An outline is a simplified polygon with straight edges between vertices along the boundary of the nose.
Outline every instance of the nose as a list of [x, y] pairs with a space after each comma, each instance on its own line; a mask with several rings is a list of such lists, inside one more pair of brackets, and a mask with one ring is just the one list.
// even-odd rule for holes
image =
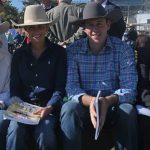
[[99, 26], [96, 24], [92, 26], [92, 31], [96, 31], [99, 30]]

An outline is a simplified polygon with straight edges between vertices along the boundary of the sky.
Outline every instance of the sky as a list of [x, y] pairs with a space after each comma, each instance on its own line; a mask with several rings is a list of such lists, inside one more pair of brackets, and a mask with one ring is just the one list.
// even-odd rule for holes
[[23, 7], [22, 0], [12, 0], [12, 5], [16, 7], [19, 11], [21, 11]]

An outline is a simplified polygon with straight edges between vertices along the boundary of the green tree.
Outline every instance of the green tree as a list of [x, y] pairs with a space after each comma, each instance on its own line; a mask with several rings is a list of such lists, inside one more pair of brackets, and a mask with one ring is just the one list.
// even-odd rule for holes
[[22, 18], [22, 12], [19, 12], [17, 8], [13, 6], [12, 7], [11, 1], [7, 1], [4, 5], [4, 7], [5, 11], [1, 13], [0, 14], [1, 19], [4, 21], [6, 21], [6, 20], [10, 22], [10, 20], [13, 20], [17, 22], [21, 19], [19, 18]]

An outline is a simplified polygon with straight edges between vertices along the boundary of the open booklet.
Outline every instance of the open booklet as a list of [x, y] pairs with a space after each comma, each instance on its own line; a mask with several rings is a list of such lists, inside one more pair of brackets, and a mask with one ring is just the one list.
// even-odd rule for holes
[[99, 112], [100, 114], [99, 105], [99, 98], [101, 94], [101, 91], [98, 91], [94, 104], [95, 104], [95, 106], [97, 117], [96, 129], [95, 134], [95, 140], [97, 140], [100, 133], [100, 119]]
[[11, 100], [13, 101], [6, 111], [4, 111], [3, 116], [4, 119], [8, 119], [16, 121], [21, 123], [35, 125], [39, 123], [40, 119], [40, 114], [36, 114], [36, 112], [37, 112], [43, 108], [35, 105], [34, 105], [21, 101], [18, 100], [18, 97], [15, 97]]

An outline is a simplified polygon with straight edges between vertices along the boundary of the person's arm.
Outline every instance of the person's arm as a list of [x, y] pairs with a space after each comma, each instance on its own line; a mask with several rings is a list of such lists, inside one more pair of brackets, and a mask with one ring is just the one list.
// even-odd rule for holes
[[65, 95], [65, 90], [66, 80], [67, 74], [66, 76], [67, 70], [67, 65], [66, 52], [64, 48], [60, 47], [59, 51], [58, 49], [59, 54], [56, 56], [58, 56], [57, 61], [57, 66], [55, 66], [56, 70], [55, 69], [56, 75], [55, 79], [54, 83], [55, 83], [54, 87], [54, 91], [52, 96], [47, 105], [48, 106], [59, 106], [62, 102], [63, 98]]
[[123, 36], [126, 29], [126, 24], [123, 18], [123, 17], [115, 23], [112, 23], [111, 26], [110, 31], [109, 29], [108, 33], [110, 36], [114, 36], [120, 38], [121, 40]]
[[68, 45], [76, 41], [77, 40], [79, 40], [81, 38], [85, 38], [86, 36], [85, 32], [84, 32], [82, 27], [78, 27], [80, 28], [68, 39], [63, 42], [65, 44], [63, 45]]
[[[109, 31], [108, 32], [110, 36], [114, 36], [119, 38], [122, 39], [122, 37], [126, 29], [126, 22], [125, 24], [123, 13], [122, 14], [122, 18], [120, 19], [116, 22], [111, 24], [111, 27]], [[108, 12], [112, 11], [110, 10], [119, 9], [121, 12], [121, 8], [115, 4], [109, 1], [108, 1], [106, 5], [105, 10]]]
[[135, 63], [135, 59], [133, 50], [130, 46], [125, 43], [121, 46], [120, 44], [119, 52], [120, 50], [119, 61], [119, 86], [120, 88], [115, 91], [114, 94], [117, 94], [119, 99], [119, 103], [129, 102], [133, 102], [136, 98], [137, 90], [137, 79], [138, 81], [136, 67]]
[[68, 66], [67, 77], [67, 81], [66, 88], [67, 94], [69, 99], [76, 100], [78, 101], [80, 96], [84, 95], [87, 93], [81, 88], [80, 83], [80, 76], [78, 71], [79, 67], [78, 69], [78, 63], [76, 58], [77, 58], [76, 54], [74, 52], [76, 51], [76, 47], [72, 45], [68, 47], [67, 50], [67, 62]]

